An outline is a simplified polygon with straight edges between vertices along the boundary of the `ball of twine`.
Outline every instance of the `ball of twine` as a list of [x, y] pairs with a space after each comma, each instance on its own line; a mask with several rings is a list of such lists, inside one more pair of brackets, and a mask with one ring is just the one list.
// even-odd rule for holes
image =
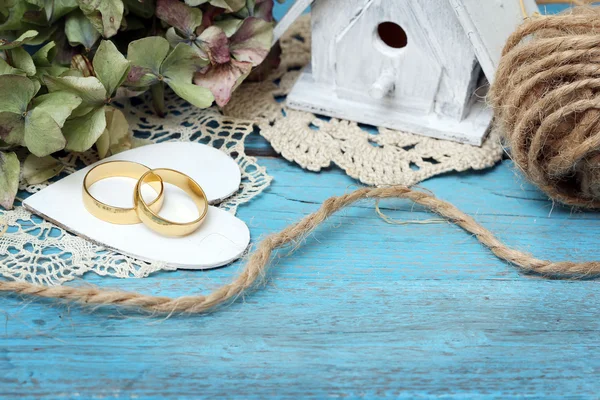
[[600, 208], [600, 12], [598, 8], [583, 6], [574, 8], [569, 13], [552, 16], [540, 16], [529, 19], [511, 35], [503, 51], [503, 55], [490, 94], [490, 98], [496, 114], [496, 122], [500, 124], [512, 157], [515, 163], [529, 179], [552, 198], [568, 205]]

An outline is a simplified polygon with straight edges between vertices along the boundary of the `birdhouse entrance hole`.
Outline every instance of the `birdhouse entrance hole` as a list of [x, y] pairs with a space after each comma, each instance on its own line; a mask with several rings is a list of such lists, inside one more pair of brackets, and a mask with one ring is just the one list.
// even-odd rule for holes
[[385, 45], [393, 49], [401, 49], [407, 46], [408, 42], [407, 34], [403, 28], [399, 25], [393, 22], [381, 22], [377, 28], [377, 35]]

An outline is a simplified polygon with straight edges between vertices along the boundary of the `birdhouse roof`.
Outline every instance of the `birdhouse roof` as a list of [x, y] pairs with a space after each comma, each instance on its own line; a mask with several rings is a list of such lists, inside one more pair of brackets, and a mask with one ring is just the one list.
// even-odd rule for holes
[[[460, 24], [471, 42], [479, 62], [488, 80], [492, 82], [505, 43], [509, 36], [522, 22], [525, 15], [531, 15], [538, 10], [535, 0], [498, 0], [494, 1], [468, 0], [437, 0], [441, 1], [448, 1], [452, 7]], [[275, 40], [279, 39], [287, 29], [314, 1], [338, 1], [340, 0], [297, 0], [278, 24], [275, 29]], [[424, 7], [440, 7], [435, 0], [422, 3]]]

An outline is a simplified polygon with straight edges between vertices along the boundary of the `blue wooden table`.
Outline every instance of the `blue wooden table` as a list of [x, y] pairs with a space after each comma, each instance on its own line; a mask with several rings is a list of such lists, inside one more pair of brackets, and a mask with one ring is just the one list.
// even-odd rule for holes
[[[555, 281], [525, 275], [494, 257], [473, 238], [451, 224], [397, 226], [384, 223], [376, 214], [373, 203], [361, 203], [338, 214], [304, 242], [295, 254], [279, 253], [272, 272], [259, 290], [211, 315], [163, 319], [140, 317], [110, 308], [95, 311], [10, 296], [0, 298], [0, 309], [4, 317], [0, 327], [0, 396], [7, 398], [256, 398], [399, 397], [511, 398], [520, 395], [532, 397], [597, 397], [599, 392], [600, 354], [600, 283], [596, 281]], [[488, 171], [441, 176], [422, 185], [469, 213], [511, 245], [543, 258], [585, 260], [597, 257], [600, 229], [597, 213], [577, 211], [554, 205], [520, 176], [509, 160]], [[238, 216], [249, 223], [254, 241], [316, 210], [324, 199], [352, 190], [358, 185], [336, 168], [312, 174], [279, 158], [259, 136], [253, 136], [248, 143], [250, 153], [257, 154], [275, 180], [265, 193], [239, 210]], [[244, 266], [242, 261], [228, 267], [206, 272], [167, 272], [141, 280], [123, 280], [85, 276], [85, 283], [168, 296], [206, 292], [230, 280]], [[397, 220], [428, 219], [431, 215], [405, 201], [384, 201], [381, 205], [384, 212]]]
[[[596, 281], [552, 281], [520, 274], [515, 268], [498, 260], [469, 235], [449, 224], [395, 226], [384, 223], [376, 214], [372, 203], [362, 203], [341, 213], [314, 234], [294, 254], [280, 253], [265, 284], [258, 291], [211, 315], [162, 319], [132, 316], [115, 309], [95, 311], [12, 297], [0, 298], [3, 322], [0, 326], [0, 394], [8, 398], [172, 398], [219, 397], [262, 398], [274, 395], [284, 398], [310, 397], [473, 397], [506, 398], [522, 394], [537, 397], [596, 396], [599, 390], [600, 352], [600, 284]], [[471, 214], [509, 244], [546, 258], [585, 260], [598, 256], [599, 215], [555, 206], [522, 179], [507, 160], [491, 170], [435, 178], [422, 185]], [[318, 174], [306, 172], [278, 157], [262, 156], [260, 161], [276, 179], [266, 192], [238, 212], [249, 224], [255, 241], [315, 210], [325, 198], [352, 190], [356, 183], [335, 168]], [[231, 266], [207, 272], [167, 272], [140, 280], [119, 280], [86, 276], [85, 281], [102, 286], [173, 296], [205, 292], [225, 282], [240, 271], [242, 261]], [[383, 212], [398, 220], [430, 219], [430, 215], [404, 201], [383, 201]], [[255, 139], [254, 148], [268, 153], [267, 146]]]

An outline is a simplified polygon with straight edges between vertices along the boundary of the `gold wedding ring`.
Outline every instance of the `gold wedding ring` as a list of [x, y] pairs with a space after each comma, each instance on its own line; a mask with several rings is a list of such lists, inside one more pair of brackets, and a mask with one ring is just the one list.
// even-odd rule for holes
[[[197, 230], [204, 221], [208, 210], [208, 200], [203, 190], [198, 183], [188, 176], [178, 171], [164, 168], [147, 171], [139, 180], [134, 192], [134, 204], [139, 218], [145, 225], [158, 233], [166, 236], [179, 237], [185, 236], [190, 234]], [[147, 204], [141, 195], [141, 186], [144, 184], [152, 184], [160, 181], [169, 183], [178, 187], [187, 193], [192, 199], [196, 205], [200, 214], [198, 218], [190, 222], [181, 223], [170, 221], [159, 216], [156, 211], [152, 209], [151, 205]]]
[[[86, 209], [93, 215], [101, 220], [115, 224], [135, 224], [141, 222], [134, 208], [124, 208], [112, 206], [99, 201], [90, 194], [89, 189], [93, 184], [101, 180], [113, 177], [128, 177], [138, 180], [136, 187], [136, 194], [138, 191], [139, 183], [139, 179], [146, 174], [151, 171], [150, 168], [138, 163], [126, 161], [113, 161], [100, 164], [94, 167], [86, 174], [83, 184], [83, 201]], [[161, 209], [164, 199], [164, 190], [162, 181], [159, 177], [147, 183], [156, 191], [158, 196], [146, 207], [153, 212], [157, 212]]]

